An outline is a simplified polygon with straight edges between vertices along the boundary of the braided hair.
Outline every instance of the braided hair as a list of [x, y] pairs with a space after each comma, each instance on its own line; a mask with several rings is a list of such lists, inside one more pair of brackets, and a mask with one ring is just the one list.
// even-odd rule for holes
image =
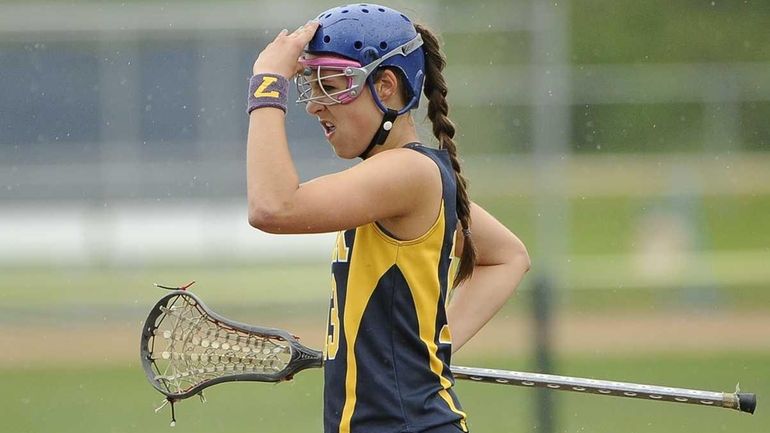
[[446, 82], [442, 72], [446, 64], [446, 58], [440, 47], [439, 39], [430, 29], [420, 24], [415, 24], [415, 28], [422, 37], [425, 56], [425, 73], [424, 94], [428, 99], [428, 117], [432, 124], [432, 130], [439, 143], [439, 149], [447, 149], [455, 174], [457, 187], [456, 206], [457, 215], [462, 227], [464, 245], [459, 268], [452, 286], [456, 286], [472, 275], [475, 264], [477, 252], [470, 231], [471, 220], [470, 213], [470, 201], [467, 191], [467, 182], [461, 171], [461, 166], [457, 154], [456, 144], [453, 140], [455, 133], [455, 125], [448, 117], [448, 105], [446, 97], [448, 91]]

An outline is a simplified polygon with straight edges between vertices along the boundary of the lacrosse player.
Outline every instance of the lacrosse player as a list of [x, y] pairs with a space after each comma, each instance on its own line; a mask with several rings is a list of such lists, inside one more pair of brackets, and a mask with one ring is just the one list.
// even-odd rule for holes
[[[456, 128], [448, 116], [447, 87], [442, 71], [446, 62], [436, 35], [394, 9], [372, 4], [355, 4], [329, 9], [293, 32], [283, 31], [261, 51], [253, 66], [248, 102], [247, 177], [250, 225], [263, 231], [282, 234], [338, 232], [332, 260], [330, 310], [325, 348], [324, 431], [328, 433], [467, 432], [466, 416], [452, 388], [454, 379], [449, 369], [451, 356], [501, 308], [531, 266], [524, 243], [469, 198], [454, 139]], [[294, 78], [307, 113], [317, 119], [325, 137], [338, 157], [363, 160], [348, 170], [300, 183], [287, 143], [285, 121], [289, 83]], [[423, 93], [437, 148], [426, 145], [418, 135], [412, 115]], [[452, 257], [459, 257], [459, 266], [452, 266]]]

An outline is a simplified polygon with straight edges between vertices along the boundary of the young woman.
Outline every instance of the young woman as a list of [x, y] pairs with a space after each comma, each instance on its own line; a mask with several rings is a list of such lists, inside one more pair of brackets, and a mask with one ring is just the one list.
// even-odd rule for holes
[[[249, 95], [249, 121], [247, 161], [249, 220], [251, 226], [270, 233], [301, 233], [338, 232], [332, 263], [332, 292], [325, 352], [324, 432], [420, 432], [441, 433], [467, 431], [466, 417], [452, 388], [454, 380], [449, 368], [451, 354], [462, 346], [500, 309], [529, 268], [529, 257], [521, 240], [469, 199], [453, 139], [455, 127], [448, 117], [447, 88], [441, 72], [446, 62], [435, 35], [397, 11], [373, 4], [358, 4], [332, 8], [290, 34], [284, 29], [260, 54], [254, 64]], [[359, 157], [364, 161], [347, 170], [300, 183], [288, 149], [284, 120], [289, 79], [295, 77], [307, 112], [318, 120], [335, 153], [346, 160]], [[421, 145], [410, 110], [416, 108], [423, 90], [439, 149]], [[460, 256], [459, 271], [450, 266], [452, 256]], [[446, 305], [448, 290], [454, 287], [450, 304]]]

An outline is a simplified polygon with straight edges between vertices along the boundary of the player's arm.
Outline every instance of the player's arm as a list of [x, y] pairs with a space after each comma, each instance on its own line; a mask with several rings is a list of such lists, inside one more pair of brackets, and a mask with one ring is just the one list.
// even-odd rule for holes
[[[472, 276], [455, 288], [447, 310], [449, 324], [452, 336], [453, 351], [457, 351], [492, 318], [512, 294], [530, 267], [530, 260], [526, 248], [519, 238], [478, 205], [471, 203], [471, 232], [477, 251], [476, 265]], [[462, 249], [462, 236], [458, 236], [458, 250]]]
[[266, 129], [283, 120], [278, 118], [263, 123], [258, 119], [251, 118], [254, 123], [250, 129], [258, 129], [259, 133], [249, 134], [247, 173], [249, 213], [249, 223], [254, 227], [270, 233], [313, 233], [330, 232], [352, 228], [374, 221], [406, 215], [425, 205], [428, 195], [440, 187], [439, 173], [434, 163], [411, 149], [394, 149], [375, 155], [347, 170], [321, 177], [299, 184], [288, 150], [282, 128], [276, 127], [272, 135]]
[[[307, 233], [328, 232], [355, 227], [372, 221], [406, 215], [424, 204], [424, 196], [433, 190], [414, 187], [428, 183], [440, 185], [438, 170], [430, 160], [409, 149], [397, 149], [376, 155], [348, 170], [301, 184], [289, 151], [286, 134], [284, 113], [280, 108], [264, 107], [251, 111], [247, 141], [247, 185], [249, 221], [252, 226], [271, 233]], [[297, 59], [317, 28], [318, 23], [311, 22], [292, 33], [282, 32], [260, 54], [254, 65], [253, 74], [267, 72], [289, 77], [298, 71]]]

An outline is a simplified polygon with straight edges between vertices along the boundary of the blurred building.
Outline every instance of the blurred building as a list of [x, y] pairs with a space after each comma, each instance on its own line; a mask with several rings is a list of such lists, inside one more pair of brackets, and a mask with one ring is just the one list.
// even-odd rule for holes
[[[190, 260], [214, 254], [236, 260], [273, 253], [275, 244], [247, 227], [245, 211], [245, 89], [254, 57], [280, 28], [299, 25], [316, 12], [336, 3], [300, 1], [283, 3], [239, 2], [105, 2], [61, 3], [16, 2], [0, 4], [0, 240], [3, 244], [0, 265], [24, 262], [102, 264], [136, 261], [152, 256]], [[702, 155], [752, 160], [769, 146], [770, 68], [767, 39], [754, 31], [770, 13], [763, 6], [670, 5], [672, 17], [640, 4], [625, 15], [618, 4], [602, 12], [595, 6], [572, 1], [544, 7], [537, 2], [421, 2], [416, 5], [402, 1], [391, 4], [436, 27], [444, 36], [449, 59], [450, 100], [469, 172], [480, 172], [475, 197], [506, 195], [483, 187], [488, 186], [537, 197], [614, 192], [618, 196], [649, 186], [614, 182], [620, 174], [586, 179], [579, 167], [569, 170], [576, 158], [604, 167], [641, 161], [638, 155], [685, 154], [682, 164], [698, 172]], [[322, 138], [316, 121], [295, 106], [287, 116], [288, 133], [301, 176], [306, 179], [351, 165], [335, 159]], [[666, 36], [667, 19], [690, 19], [694, 29], [681, 32], [681, 40], [642, 40], [645, 34]], [[326, 239], [300, 249], [312, 258], [328, 251]], [[650, 181], [651, 195], [674, 194], [666, 181]], [[719, 37], [704, 32], [688, 40], [712, 22], [726, 22]], [[768, 193], [761, 181], [746, 187], [738, 180], [738, 192]], [[696, 180], [696, 196], [711, 188], [708, 180]], [[509, 175], [506, 185], [487, 181]], [[567, 214], [563, 199], [554, 212]], [[546, 224], [564, 226], [564, 218]], [[592, 30], [600, 25], [602, 36]]]

